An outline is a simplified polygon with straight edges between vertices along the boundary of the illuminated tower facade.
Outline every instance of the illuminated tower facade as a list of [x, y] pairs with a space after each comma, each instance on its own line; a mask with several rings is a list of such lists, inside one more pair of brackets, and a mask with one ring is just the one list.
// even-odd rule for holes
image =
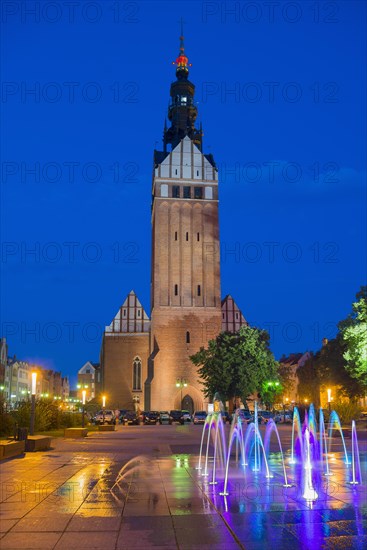
[[218, 172], [212, 155], [203, 153], [202, 130], [196, 127], [197, 109], [194, 99], [195, 87], [189, 80], [189, 64], [184, 49], [184, 39], [181, 35], [180, 53], [176, 61], [176, 80], [171, 84], [168, 114], [169, 124], [165, 124], [163, 139], [163, 151], [154, 151], [154, 159], [152, 197], [152, 251], [150, 356], [148, 362], [148, 374], [144, 389], [146, 409], [203, 409], [205, 402], [197, 372], [189, 357], [204, 346], [221, 331], [222, 312], [221, 307], [218, 206]]

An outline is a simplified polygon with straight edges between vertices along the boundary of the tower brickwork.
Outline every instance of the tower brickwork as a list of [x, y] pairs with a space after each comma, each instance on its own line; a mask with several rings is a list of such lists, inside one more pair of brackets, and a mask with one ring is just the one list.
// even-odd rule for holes
[[[151, 354], [148, 370], [146, 407], [155, 409], [166, 408], [202, 409], [205, 401], [196, 368], [190, 361], [190, 357], [221, 331], [220, 271], [218, 206], [218, 174], [213, 157], [202, 153], [202, 131], [195, 128], [197, 110], [194, 100], [194, 86], [188, 79], [188, 60], [184, 53], [182, 38], [176, 72], [177, 80], [171, 86], [171, 103], [169, 110], [170, 128], [165, 127], [162, 151], [156, 151], [154, 156], [152, 222], [151, 327]], [[177, 382], [185, 381], [184, 391], [176, 386]], [[167, 144], [171, 144], [172, 150], [167, 153]]]

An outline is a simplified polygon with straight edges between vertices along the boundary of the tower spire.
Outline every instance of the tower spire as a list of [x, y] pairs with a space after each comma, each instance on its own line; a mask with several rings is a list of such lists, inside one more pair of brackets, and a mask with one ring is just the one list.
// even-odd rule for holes
[[191, 66], [188, 61], [186, 54], [185, 56], [184, 33], [183, 26], [184, 22], [181, 16], [180, 23], [180, 43], [179, 54], [174, 64], [176, 64], [176, 75], [178, 79], [187, 79], [189, 72], [188, 67]]
[[201, 151], [202, 149], [202, 131], [197, 129], [195, 126], [197, 115], [197, 107], [194, 100], [195, 87], [193, 83], [188, 80], [189, 71], [188, 67], [191, 66], [185, 53], [183, 22], [181, 17], [180, 26], [180, 46], [179, 55], [175, 62], [173, 62], [176, 66], [176, 78], [178, 79], [171, 84], [170, 93], [170, 101], [168, 109], [168, 119], [171, 127], [164, 126], [163, 140], [164, 152], [167, 152], [167, 145], [170, 144], [173, 149], [187, 135]]

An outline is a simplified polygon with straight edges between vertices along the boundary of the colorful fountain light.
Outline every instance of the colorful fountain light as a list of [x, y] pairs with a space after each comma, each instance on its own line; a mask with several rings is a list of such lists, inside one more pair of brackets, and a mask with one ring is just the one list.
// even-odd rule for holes
[[[263, 439], [259, 428], [257, 404], [255, 401], [254, 421], [248, 425], [244, 424], [238, 411], [234, 414], [228, 437], [228, 446], [227, 448], [225, 429], [220, 412], [213, 412], [207, 416], [203, 429], [201, 441], [198, 469], [202, 477], [210, 477], [210, 464], [213, 464], [210, 485], [217, 485], [219, 472], [219, 481], [223, 484], [223, 489], [219, 494], [225, 497], [229, 495], [228, 484], [233, 470], [230, 470], [231, 455], [235, 444], [235, 463], [240, 462], [242, 475], [246, 476], [248, 471], [257, 479], [257, 475], [263, 475], [270, 480], [273, 476], [269, 467], [270, 444], [271, 437], [274, 433], [278, 442], [283, 474], [283, 487], [287, 488], [293, 486], [289, 481], [289, 473], [297, 478], [302, 489], [302, 497], [309, 502], [316, 500], [319, 495], [315, 488], [321, 480], [322, 475], [329, 476], [333, 475], [329, 467], [333, 430], [337, 429], [340, 434], [343, 446], [345, 458], [344, 465], [348, 466], [352, 464], [351, 480], [349, 484], [356, 485], [362, 483], [360, 462], [356, 427], [355, 422], [352, 423], [351, 462], [349, 460], [344, 437], [339, 418], [334, 410], [330, 415], [328, 439], [323, 412], [320, 408], [317, 423], [317, 414], [313, 405], [311, 404], [302, 425], [297, 407], [294, 408], [292, 431], [292, 439], [291, 456], [289, 460], [285, 461], [279, 433], [276, 424], [272, 419], [268, 422]], [[203, 469], [203, 447], [206, 434], [205, 465]], [[209, 456], [211, 448], [214, 456]], [[287, 475], [287, 466], [290, 471]]]

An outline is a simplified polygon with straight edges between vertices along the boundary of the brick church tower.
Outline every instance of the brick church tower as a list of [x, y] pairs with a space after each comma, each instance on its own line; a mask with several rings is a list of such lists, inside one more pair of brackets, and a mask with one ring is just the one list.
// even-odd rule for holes
[[202, 130], [195, 127], [197, 108], [194, 101], [195, 86], [188, 80], [189, 64], [184, 51], [183, 35], [181, 38], [180, 52], [176, 62], [176, 80], [171, 85], [170, 93], [171, 99], [168, 111], [169, 127], [165, 124], [163, 139], [163, 151], [154, 151], [152, 222], [151, 322], [150, 347], [151, 354], [148, 362], [148, 374], [145, 384], [145, 409], [182, 409], [205, 409], [202, 387], [198, 380], [197, 370], [188, 357], [204, 346], [221, 331], [222, 312], [221, 307], [218, 208], [218, 172], [212, 155], [205, 155], [202, 150]]

